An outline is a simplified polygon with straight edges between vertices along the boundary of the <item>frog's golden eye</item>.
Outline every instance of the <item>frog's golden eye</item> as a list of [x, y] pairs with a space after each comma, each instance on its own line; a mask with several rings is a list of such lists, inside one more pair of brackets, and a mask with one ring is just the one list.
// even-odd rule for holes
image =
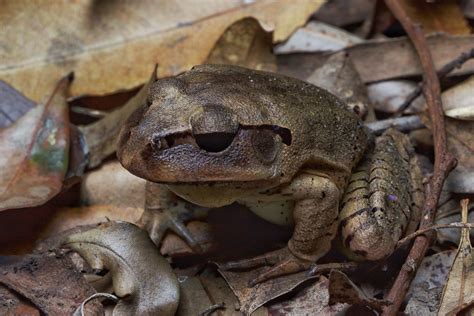
[[276, 134], [271, 131], [267, 129], [260, 130], [255, 130], [252, 137], [252, 144], [256, 155], [261, 161], [265, 163], [269, 163], [273, 162], [276, 157], [278, 149], [278, 144], [275, 138]]

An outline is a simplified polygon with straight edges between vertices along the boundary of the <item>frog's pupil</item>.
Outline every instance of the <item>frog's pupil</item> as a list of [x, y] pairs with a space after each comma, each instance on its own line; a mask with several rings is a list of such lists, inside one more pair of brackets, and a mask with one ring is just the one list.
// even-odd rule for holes
[[202, 149], [208, 152], [219, 152], [224, 150], [229, 147], [233, 140], [236, 134], [232, 133], [218, 132], [213, 132], [215, 133], [195, 134], [194, 133], [194, 137], [197, 145]]

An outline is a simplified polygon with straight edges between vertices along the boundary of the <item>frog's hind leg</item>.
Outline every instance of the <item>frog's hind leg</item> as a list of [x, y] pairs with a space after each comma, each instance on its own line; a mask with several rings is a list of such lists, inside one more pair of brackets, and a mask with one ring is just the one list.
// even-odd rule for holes
[[203, 208], [196, 206], [190, 209], [187, 204], [163, 185], [151, 182], [147, 182], [146, 187], [146, 198], [145, 209], [140, 221], [140, 226], [147, 230], [153, 242], [158, 246], [162, 240], [166, 232], [170, 230], [185, 240], [190, 247], [197, 253], [201, 253], [202, 249], [199, 244], [194, 238], [184, 224], [187, 221], [194, 219], [202, 218], [206, 216], [208, 209]]
[[388, 256], [392, 253], [399, 239], [409, 230], [415, 229], [419, 219], [419, 206], [422, 202], [421, 177], [412, 148], [407, 137], [398, 131], [390, 129], [376, 140], [375, 148], [360, 164], [352, 175], [341, 204], [340, 223], [341, 235], [344, 251], [353, 259], [378, 260]]

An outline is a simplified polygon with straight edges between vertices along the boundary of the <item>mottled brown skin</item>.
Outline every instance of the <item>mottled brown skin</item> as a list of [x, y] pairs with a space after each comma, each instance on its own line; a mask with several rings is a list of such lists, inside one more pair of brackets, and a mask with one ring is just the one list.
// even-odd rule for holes
[[[350, 209], [339, 219], [339, 204], [352, 172], [367, 149], [368, 136], [359, 119], [348, 107], [327, 91], [298, 80], [275, 74], [222, 65], [202, 65], [176, 77], [159, 80], [152, 85], [147, 104], [133, 114], [123, 128], [120, 136], [118, 156], [123, 166], [133, 173], [150, 181], [164, 184], [172, 192], [190, 202], [205, 207], [217, 207], [236, 202], [246, 205], [263, 217], [277, 207], [281, 207], [281, 214], [291, 208], [295, 227], [287, 248], [269, 255], [249, 261], [238, 266], [272, 262], [278, 264], [256, 281], [306, 268], [329, 250], [340, 220], [344, 221], [343, 230], [348, 228], [350, 238], [357, 240], [357, 232], [351, 231], [359, 217], [350, 214], [358, 211]], [[382, 245], [384, 255], [393, 248], [398, 238]], [[403, 220], [395, 224], [397, 231], [403, 231], [407, 224]], [[356, 254], [372, 259], [376, 258], [356, 249]], [[267, 216], [273, 222], [286, 223], [280, 219]], [[350, 248], [354, 241], [345, 242]]]

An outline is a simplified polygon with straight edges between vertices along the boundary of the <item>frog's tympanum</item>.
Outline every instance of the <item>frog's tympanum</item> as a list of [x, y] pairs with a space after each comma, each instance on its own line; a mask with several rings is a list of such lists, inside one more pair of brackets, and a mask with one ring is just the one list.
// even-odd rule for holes
[[[232, 66], [218, 65], [202, 65], [176, 77], [157, 80], [150, 88], [147, 103], [130, 117], [120, 135], [118, 156], [123, 166], [135, 175], [163, 185], [170, 192], [193, 204], [209, 208], [219, 207], [237, 202], [246, 206], [257, 214], [274, 223], [294, 225], [294, 232], [286, 248], [256, 258], [228, 264], [227, 267], [246, 267], [270, 263], [275, 265], [258, 278], [257, 282], [276, 276], [305, 269], [329, 251], [332, 241], [338, 232], [346, 252], [353, 258], [379, 260], [391, 254], [399, 238], [417, 226], [418, 206], [422, 197], [419, 170], [410, 144], [405, 135], [391, 129], [373, 141], [355, 113], [329, 92], [307, 83], [280, 75]], [[177, 208], [177, 200], [162, 192], [159, 209]], [[150, 209], [144, 216], [148, 229], [152, 230], [161, 210]], [[158, 235], [150, 231], [156, 241]], [[193, 239], [183, 233], [189, 242]]]

